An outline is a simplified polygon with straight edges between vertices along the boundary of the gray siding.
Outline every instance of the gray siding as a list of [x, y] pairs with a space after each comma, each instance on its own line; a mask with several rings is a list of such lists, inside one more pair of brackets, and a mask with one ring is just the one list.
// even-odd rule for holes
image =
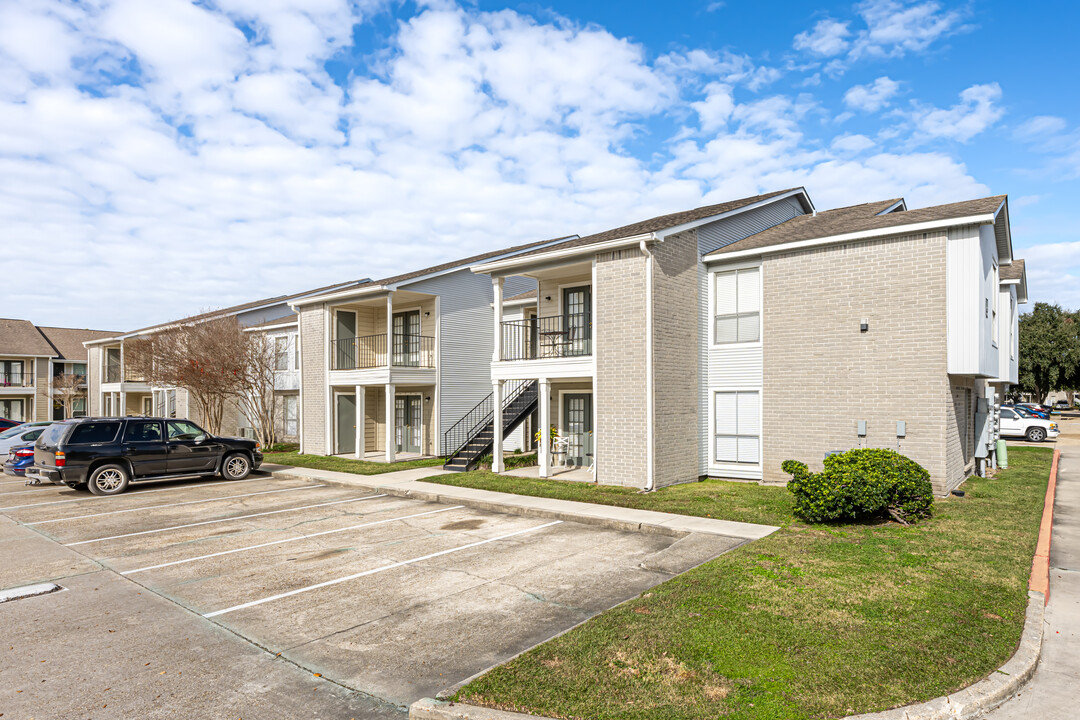
[[292, 319], [294, 313], [287, 303], [284, 302], [268, 307], [237, 314], [237, 321], [241, 326], [248, 327], [265, 323], [274, 320], [284, 318]]
[[[793, 196], [744, 213], [698, 227], [698, 251], [703, 255], [806, 213], [800, 202]], [[717, 374], [723, 371], [710, 362], [709, 339], [709, 315], [710, 289], [708, 285], [708, 273], [705, 265], [699, 262], [698, 269], [699, 336], [701, 340], [698, 345], [699, 358], [699, 431], [700, 435], [699, 450], [700, 474], [705, 475], [709, 472], [708, 451], [711, 435], [709, 420], [710, 387]]]
[[[454, 272], [402, 286], [406, 289], [440, 296], [439, 307], [440, 324], [439, 337], [439, 435], [436, 439], [436, 452], [441, 452], [441, 435], [492, 391], [490, 365], [493, 351], [492, 316], [493, 289], [490, 276], [473, 274], [467, 267]], [[522, 277], [506, 278], [503, 295], [510, 296], [535, 288], [535, 281]]]

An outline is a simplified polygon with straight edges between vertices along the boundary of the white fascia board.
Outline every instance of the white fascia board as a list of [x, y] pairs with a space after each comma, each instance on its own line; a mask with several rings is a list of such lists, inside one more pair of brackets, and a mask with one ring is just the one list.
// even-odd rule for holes
[[243, 332], [259, 332], [283, 329], [294, 328], [298, 326], [298, 322], [296, 321], [291, 322], [266, 326], [261, 326], [242, 328]]
[[703, 256], [702, 261], [707, 264], [725, 263], [734, 260], [819, 246], [897, 235], [904, 235], [958, 226], [992, 224], [994, 220], [992, 213], [971, 216], [893, 226], [792, 242], [759, 248], [754, 248], [711, 256]]
[[999, 285], [1019, 285], [1022, 281], [1019, 279], [1005, 279], [999, 281]]
[[685, 223], [653, 233], [661, 240], [672, 235], [749, 211], [792, 197], [800, 196], [813, 213], [815, 208], [804, 188], [800, 188], [795, 190], [728, 211]]
[[311, 297], [290, 302], [289, 305], [294, 310], [307, 305], [320, 304], [324, 302], [331, 302], [339, 300], [363, 297], [388, 292], [392, 290], [393, 286], [379, 285], [357, 290], [353, 290]]
[[58, 358], [61, 356], [55, 355], [43, 355], [24, 354], [16, 353], [0, 352], [0, 357], [36, 358], [37, 359], [41, 358], [48, 359]]
[[514, 273], [509, 271], [533, 265], [537, 265], [560, 260], [567, 260], [619, 248], [638, 245], [642, 242], [656, 242], [660, 240], [655, 233], [646, 233], [638, 235], [585, 245], [526, 256], [516, 256], [502, 260], [480, 264], [471, 267], [472, 272], [478, 274], [505, 275]]
[[[504, 301], [503, 306], [505, 308], [509, 308], [518, 307], [537, 304], [538, 300], [537, 298], [525, 298], [521, 299]], [[489, 307], [494, 308], [494, 303], [488, 303]]]

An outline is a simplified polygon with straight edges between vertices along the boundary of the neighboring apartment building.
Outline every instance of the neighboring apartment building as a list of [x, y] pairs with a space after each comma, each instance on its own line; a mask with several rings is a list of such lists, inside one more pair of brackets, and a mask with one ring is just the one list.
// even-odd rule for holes
[[40, 421], [85, 415], [87, 399], [84, 391], [75, 395], [71, 400], [72, 408], [66, 409], [54, 386], [54, 380], [65, 375], [86, 376], [87, 354], [82, 342], [113, 334], [107, 331], [37, 326], [26, 320], [0, 319], [0, 417], [23, 422]]
[[[301, 452], [308, 454], [341, 455], [392, 462], [399, 459], [447, 454], [464, 427], [490, 403], [491, 317], [491, 282], [472, 273], [469, 267], [478, 262], [503, 258], [566, 241], [562, 238], [501, 250], [290, 302], [299, 316], [301, 369], [300, 424]], [[535, 289], [535, 281], [519, 277], [507, 285], [516, 293]]]
[[[277, 373], [276, 393], [279, 398], [280, 431], [296, 440], [295, 418], [298, 413], [298, 375], [296, 314], [289, 308], [289, 303], [311, 295], [347, 289], [367, 283], [370, 279], [365, 278], [290, 295], [267, 298], [129, 332], [87, 342], [90, 414], [100, 416], [144, 415], [187, 418], [197, 422], [202, 422], [202, 413], [184, 388], [154, 387], [125, 366], [124, 349], [126, 341], [156, 333], [176, 324], [204, 321], [225, 317], [235, 317], [238, 323], [248, 331], [265, 333], [268, 342], [274, 342], [276, 359], [285, 368]], [[233, 405], [221, 427], [224, 434], [250, 435], [252, 423]], [[287, 420], [292, 412], [293, 424]]]
[[[485, 448], [494, 446], [496, 470], [501, 463], [499, 424], [508, 434], [529, 414], [529, 395], [539, 395], [540, 475], [550, 476], [553, 463], [593, 468], [597, 481], [649, 489], [709, 476], [783, 483], [782, 461], [793, 457], [820, 469], [825, 454], [857, 447], [890, 447], [926, 466], [939, 494], [955, 487], [989, 456], [993, 414], [984, 401], [1016, 380], [1016, 305], [1027, 300], [1022, 261], [1014, 261], [1005, 196], [912, 210], [899, 198], [817, 213], [804, 189], [796, 188], [677, 213], [478, 264], [472, 270], [493, 278], [495, 319], [492, 343], [493, 421], [471, 428], [478, 440], [464, 444], [457, 467], [469, 466]], [[524, 276], [538, 283], [536, 305], [505, 318], [507, 287]], [[560, 436], [553, 449], [548, 434], [553, 425]]]

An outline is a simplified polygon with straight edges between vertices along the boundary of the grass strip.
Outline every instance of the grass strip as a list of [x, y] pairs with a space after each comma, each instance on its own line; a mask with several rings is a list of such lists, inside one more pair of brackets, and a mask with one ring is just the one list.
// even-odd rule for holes
[[266, 452], [264, 456], [264, 463], [269, 463], [365, 475], [373, 475], [415, 468], [442, 466], [443, 462], [442, 458], [430, 458], [390, 463], [382, 463], [338, 457], [311, 455], [302, 455], [297, 452]]

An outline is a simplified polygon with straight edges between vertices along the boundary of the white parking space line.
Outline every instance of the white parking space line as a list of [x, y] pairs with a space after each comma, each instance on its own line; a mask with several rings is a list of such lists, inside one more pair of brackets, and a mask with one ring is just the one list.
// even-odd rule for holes
[[211, 618], [292, 596], [368, 576], [418, 562], [442, 556], [547, 528], [562, 523], [557, 520], [542, 525], [449, 549], [423, 556], [393, 563], [366, 571], [300, 588], [283, 593], [204, 614], [204, 618]]
[[121, 572], [120, 575], [128, 575], [161, 568], [183, 564], [220, 556], [312, 538], [337, 533], [343, 532], [426, 516], [463, 508], [465, 506], [454, 506], [436, 510], [423, 512], [405, 516], [392, 518], [376, 521], [289, 538], [209, 554]]
[[[65, 500], [53, 501], [4, 507], [0, 507], [0, 511], [13, 510], [49, 505], [77, 502], [108, 500], [115, 500], [119, 497], [125, 498], [136, 497], [149, 493], [187, 489], [202, 487], [212, 487], [224, 483], [218, 482], [209, 484], [203, 483], [198, 483], [147, 490], [137, 490], [121, 496], [91, 496]], [[272, 480], [272, 477], [260, 476], [237, 481], [227, 481], [229, 485], [261, 480]]]
[[[14, 495], [18, 495], [39, 492], [53, 488], [43, 486], [31, 489], [19, 491], [0, 493], [0, 497], [4, 497]], [[58, 486], [52, 486], [54, 488]]]
[[163, 504], [154, 506], [145, 506], [85, 515], [59, 518], [23, 523], [25, 525], [36, 525], [75, 520], [79, 520], [110, 515], [171, 507], [181, 506], [242, 498], [268, 494], [280, 493], [313, 489], [326, 486], [317, 484], [313, 485], [263, 491], [242, 494]]
[[384, 494], [375, 495], [332, 501], [309, 505], [250, 514], [172, 526], [117, 535], [69, 543], [64, 546], [68, 547], [130, 537], [219, 523], [290, 512], [294, 512], [309, 509], [386, 497]]

